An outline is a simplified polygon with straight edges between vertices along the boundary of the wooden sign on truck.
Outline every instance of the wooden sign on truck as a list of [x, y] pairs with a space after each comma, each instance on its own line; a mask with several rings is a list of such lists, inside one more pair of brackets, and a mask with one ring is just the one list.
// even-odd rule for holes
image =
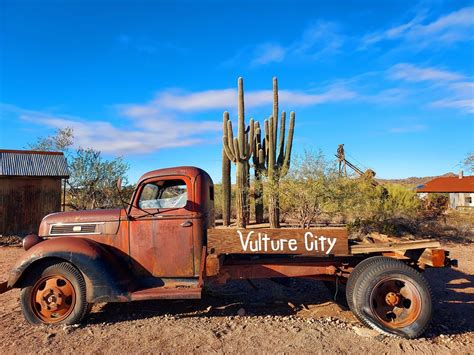
[[208, 247], [211, 253], [222, 254], [296, 254], [310, 256], [325, 256], [348, 255], [348, 232], [346, 228], [319, 228], [305, 229], [295, 228], [273, 229], [269, 228], [247, 229], [209, 229], [207, 234], [208, 242]]

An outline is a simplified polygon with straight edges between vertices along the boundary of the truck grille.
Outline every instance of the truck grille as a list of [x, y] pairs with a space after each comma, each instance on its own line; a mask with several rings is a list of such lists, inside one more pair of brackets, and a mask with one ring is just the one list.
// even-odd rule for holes
[[96, 229], [97, 225], [95, 224], [77, 224], [65, 225], [57, 224], [52, 226], [50, 231], [50, 235], [54, 235], [75, 234], [89, 234], [96, 233]]

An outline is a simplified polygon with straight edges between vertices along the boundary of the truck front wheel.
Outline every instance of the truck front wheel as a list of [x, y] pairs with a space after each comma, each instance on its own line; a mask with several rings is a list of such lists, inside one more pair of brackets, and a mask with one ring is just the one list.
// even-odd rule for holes
[[80, 322], [86, 314], [89, 308], [86, 299], [86, 288], [84, 279], [81, 273], [72, 265], [66, 262], [62, 262], [48, 266], [41, 270], [30, 276], [26, 283], [26, 287], [22, 288], [20, 296], [21, 307], [26, 320], [32, 324], [75, 324]]
[[350, 306], [356, 316], [365, 324], [383, 333], [390, 335], [396, 335], [407, 338], [415, 338], [425, 331], [431, 318], [432, 312], [432, 300], [430, 288], [424, 277], [416, 270], [400, 261], [383, 257], [373, 259], [365, 265], [363, 270], [352, 285], [351, 294], [353, 302]]

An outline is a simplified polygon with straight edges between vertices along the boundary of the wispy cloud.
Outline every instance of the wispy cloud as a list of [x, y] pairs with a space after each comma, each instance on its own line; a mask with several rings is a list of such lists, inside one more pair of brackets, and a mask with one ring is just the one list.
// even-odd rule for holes
[[134, 120], [132, 116], [126, 117], [131, 120], [123, 127], [107, 121], [86, 119], [81, 117], [30, 110], [10, 105], [0, 104], [1, 112], [13, 114], [18, 118], [36, 124], [54, 128], [70, 127], [74, 129], [75, 143], [77, 147], [90, 147], [106, 153], [123, 154], [148, 153], [164, 148], [172, 148], [190, 146], [202, 144], [207, 141], [206, 137], [215, 135], [217, 138], [217, 133], [221, 128], [220, 122], [208, 121], [197, 121], [183, 120], [165, 116], [161, 114], [146, 115]]
[[474, 113], [474, 100], [472, 95], [470, 98], [460, 98], [455, 96], [449, 98], [437, 100], [432, 102], [431, 105], [432, 107], [441, 108], [452, 108], [469, 113]]
[[231, 58], [227, 60], [222, 64], [226, 66], [242, 62], [242, 58], [252, 58], [249, 62], [254, 67], [268, 64], [281, 62], [285, 60], [317, 60], [326, 55], [338, 52], [344, 43], [345, 37], [337, 24], [332, 22], [323, 21], [319, 21], [310, 25], [302, 32], [301, 36], [288, 43], [266, 42], [248, 46], [242, 48]]
[[401, 63], [394, 66], [388, 70], [388, 75], [390, 79], [408, 82], [424, 84], [423, 91], [431, 93], [432, 100], [428, 105], [435, 108], [447, 108], [456, 109], [462, 112], [470, 113], [474, 113], [474, 82], [469, 80], [466, 76], [460, 73], [440, 69], [432, 67], [421, 67], [406, 63]]
[[405, 63], [400, 63], [393, 66], [390, 70], [390, 75], [392, 79], [398, 79], [417, 82], [424, 81], [456, 81], [461, 80], [465, 77], [459, 73], [428, 67], [422, 68], [411, 64]]
[[394, 26], [385, 30], [371, 33], [363, 37], [361, 43], [361, 50], [380, 42], [387, 41], [400, 40], [418, 48], [422, 48], [428, 45], [436, 45], [442, 43], [453, 43], [471, 40], [474, 35], [472, 28], [474, 13], [474, 7], [466, 7], [461, 9], [439, 17], [433, 20], [427, 19], [426, 13], [422, 13], [416, 16], [408, 22]]
[[[8, 113], [19, 119], [53, 128], [59, 128], [70, 127], [74, 129], [76, 146], [91, 147], [105, 153], [122, 154], [147, 153], [166, 148], [172, 148], [198, 145], [207, 142], [219, 142], [218, 133], [221, 129], [220, 116], [216, 115], [216, 121], [192, 119], [195, 113], [217, 110], [235, 110], [237, 105], [237, 91], [233, 89], [222, 89], [187, 93], [179, 90], [165, 90], [157, 93], [154, 99], [148, 102], [131, 104], [119, 104], [114, 106], [117, 111], [117, 115], [122, 118], [122, 122], [100, 120], [75, 116], [31, 110], [5, 104], [0, 104], [0, 111]], [[354, 92], [339, 86], [327, 88], [317, 93], [298, 91], [280, 90], [280, 102], [290, 107], [298, 107], [350, 100], [358, 95]], [[246, 92], [245, 100], [247, 109], [259, 107], [266, 105], [270, 108], [273, 98], [272, 90], [256, 90]]]
[[255, 58], [252, 60], [251, 64], [255, 66], [258, 65], [262, 65], [267, 64], [273, 62], [280, 62], [284, 59], [286, 55], [287, 49], [278, 44], [272, 43], [265, 43], [257, 46], [255, 50], [256, 54]]
[[[161, 111], [166, 110], [185, 112], [196, 112], [220, 109], [225, 110], [231, 110], [237, 108], [237, 91], [234, 89], [223, 89], [219, 90], [208, 90], [190, 93], [174, 90], [165, 90], [156, 94], [155, 99], [143, 104], [135, 104], [119, 105], [122, 114], [132, 117], [140, 117], [154, 115]], [[296, 107], [316, 105], [320, 104], [350, 100], [357, 96], [356, 92], [341, 86], [330, 86], [317, 93], [293, 90], [279, 90], [279, 99], [281, 104], [290, 107]], [[245, 92], [245, 100], [246, 108], [250, 109], [267, 105], [271, 105], [273, 98], [273, 94], [272, 90], [254, 90]]]

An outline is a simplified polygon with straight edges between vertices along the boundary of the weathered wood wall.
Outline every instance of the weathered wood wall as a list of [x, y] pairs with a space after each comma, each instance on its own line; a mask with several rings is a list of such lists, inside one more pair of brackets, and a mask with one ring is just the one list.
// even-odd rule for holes
[[43, 217], [49, 213], [61, 211], [61, 178], [41, 177], [34, 178], [28, 177], [0, 177], [0, 235], [18, 235], [22, 236], [32, 232], [37, 233], [39, 225]]

